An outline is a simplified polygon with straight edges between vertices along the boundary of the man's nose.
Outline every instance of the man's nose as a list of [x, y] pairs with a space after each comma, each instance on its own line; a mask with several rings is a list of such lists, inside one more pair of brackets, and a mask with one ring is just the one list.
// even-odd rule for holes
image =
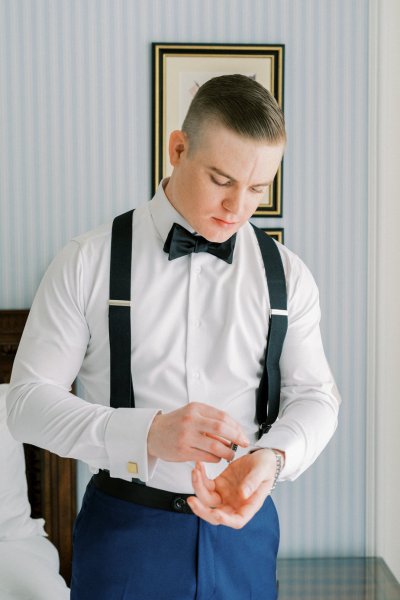
[[222, 204], [226, 211], [236, 215], [240, 213], [243, 206], [245, 202], [245, 192], [242, 190], [235, 190], [231, 189], [226, 195], [224, 199]]

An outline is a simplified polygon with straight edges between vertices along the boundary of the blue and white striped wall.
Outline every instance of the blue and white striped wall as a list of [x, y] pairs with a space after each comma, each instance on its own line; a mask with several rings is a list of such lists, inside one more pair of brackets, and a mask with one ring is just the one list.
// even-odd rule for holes
[[285, 84], [285, 109], [289, 141], [284, 164], [284, 218], [261, 221], [267, 227], [285, 226], [285, 243], [302, 257], [313, 272], [320, 288], [323, 317], [322, 326], [326, 351], [343, 396], [340, 426], [335, 438], [318, 462], [295, 483], [282, 485], [276, 492], [282, 527], [281, 556], [361, 555], [365, 547], [365, 447], [367, 220], [367, 148], [368, 0], [325, 0], [0, 0], [0, 308], [28, 308], [43, 272], [53, 255], [73, 236], [110, 219], [114, 215], [149, 199], [151, 176], [151, 42], [284, 43], [286, 47]]

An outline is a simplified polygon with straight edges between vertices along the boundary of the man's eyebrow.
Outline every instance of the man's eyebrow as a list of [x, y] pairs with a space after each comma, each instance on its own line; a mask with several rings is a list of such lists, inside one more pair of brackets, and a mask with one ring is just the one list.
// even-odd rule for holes
[[[233, 177], [225, 173], [216, 167], [212, 166], [209, 166], [208, 169], [228, 179], [234, 183], [237, 183], [237, 180]], [[266, 182], [255, 184], [254, 183], [252, 187], [263, 187], [271, 185], [272, 181], [269, 182]]]

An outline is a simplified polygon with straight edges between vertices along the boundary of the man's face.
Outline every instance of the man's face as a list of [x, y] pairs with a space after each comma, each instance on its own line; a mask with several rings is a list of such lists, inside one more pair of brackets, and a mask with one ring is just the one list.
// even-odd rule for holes
[[229, 238], [252, 216], [274, 178], [282, 158], [285, 143], [271, 145], [243, 137], [221, 125], [212, 124], [205, 127], [197, 146], [189, 153], [189, 145], [186, 135], [182, 132], [172, 132], [170, 142], [170, 157], [174, 170], [165, 190], [167, 197], [175, 208], [198, 233], [210, 241], [223, 242]]

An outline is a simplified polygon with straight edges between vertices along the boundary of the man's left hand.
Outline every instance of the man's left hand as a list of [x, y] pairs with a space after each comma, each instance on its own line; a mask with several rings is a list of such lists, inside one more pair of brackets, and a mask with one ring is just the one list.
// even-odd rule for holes
[[192, 473], [192, 481], [196, 496], [190, 496], [188, 502], [194, 514], [212, 524], [217, 525], [223, 525], [238, 529], [246, 525], [262, 506], [273, 485], [276, 469], [276, 458], [271, 449], [262, 449], [235, 460], [217, 477], [213, 481], [207, 477], [203, 464], [198, 462]]

